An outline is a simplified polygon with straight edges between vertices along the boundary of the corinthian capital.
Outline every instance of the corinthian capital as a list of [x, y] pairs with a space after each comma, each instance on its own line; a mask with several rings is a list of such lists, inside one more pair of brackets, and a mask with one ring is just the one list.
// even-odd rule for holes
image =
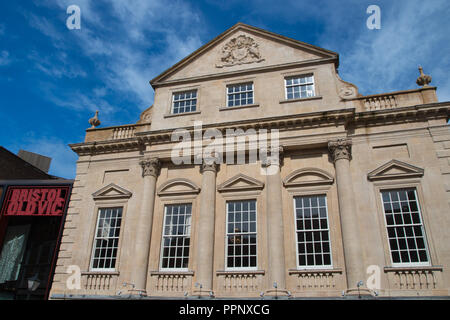
[[218, 162], [217, 164], [217, 159], [210, 157], [208, 158], [204, 158], [201, 165], [200, 170], [202, 173], [206, 171], [210, 171], [217, 172], [219, 167]]
[[282, 146], [277, 147], [261, 148], [259, 153], [261, 161], [262, 168], [266, 168], [273, 164], [277, 165], [281, 165], [283, 160], [283, 152], [284, 150]]
[[332, 158], [334, 162], [335, 162], [340, 159], [345, 159], [350, 160], [351, 155], [351, 151], [352, 141], [349, 139], [339, 139], [337, 140], [328, 142], [328, 148]]
[[152, 176], [156, 177], [159, 175], [161, 166], [161, 162], [160, 162], [159, 158], [146, 158], [148, 159], [144, 159], [139, 162], [142, 168], [142, 175], [143, 177], [148, 176]]

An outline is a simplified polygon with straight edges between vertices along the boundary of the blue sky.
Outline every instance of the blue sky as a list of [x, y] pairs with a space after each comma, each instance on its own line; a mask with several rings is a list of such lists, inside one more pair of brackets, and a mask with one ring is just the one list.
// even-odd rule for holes
[[[257, 1], [229, 0], [183, 1], [161, 0], [38, 0], [34, 1], [0, 1], [0, 117], [1, 121], [0, 144], [15, 153], [20, 149], [36, 152], [53, 158], [49, 173], [67, 178], [75, 178], [76, 155], [67, 145], [83, 141], [89, 119], [98, 108], [103, 127], [137, 122], [141, 111], [152, 105], [154, 92], [149, 83], [151, 79], [236, 23], [242, 22], [340, 53], [340, 74], [343, 79], [357, 85], [361, 94], [369, 94], [416, 88], [417, 67], [422, 64], [425, 72], [433, 77], [432, 85], [437, 86], [439, 101], [450, 101], [450, 2], [446, 0], [417, 0], [375, 1], [354, 0], [328, 1], [321, 0]], [[381, 30], [369, 30], [366, 26], [367, 6], [377, 4], [381, 9]], [[67, 15], [66, 10], [69, 5], [78, 5], [81, 10], [81, 30], [69, 30], [66, 26]]]

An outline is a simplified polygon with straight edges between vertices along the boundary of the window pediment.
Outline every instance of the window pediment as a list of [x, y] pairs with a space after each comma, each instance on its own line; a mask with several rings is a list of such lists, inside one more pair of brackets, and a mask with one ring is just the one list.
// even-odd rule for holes
[[264, 183], [256, 179], [250, 177], [243, 174], [239, 174], [227, 180], [223, 183], [217, 187], [218, 192], [238, 191], [255, 190], [260, 190], [264, 188]]
[[113, 183], [110, 184], [100, 189], [92, 194], [94, 200], [115, 199], [129, 198], [133, 195], [132, 194], [131, 192]]
[[287, 176], [283, 181], [283, 185], [288, 188], [289, 187], [296, 187], [316, 185], [323, 185], [332, 184], [334, 181], [334, 177], [329, 173], [324, 170], [316, 168], [303, 168], [294, 171]]
[[370, 181], [377, 180], [390, 179], [401, 178], [422, 177], [424, 173], [424, 169], [420, 168], [404, 162], [393, 159], [385, 164], [372, 171], [368, 174], [368, 178]]
[[160, 196], [186, 195], [187, 194], [197, 194], [200, 192], [200, 188], [193, 182], [187, 179], [181, 178], [175, 178], [177, 179], [172, 179], [165, 182], [158, 188], [157, 194]]

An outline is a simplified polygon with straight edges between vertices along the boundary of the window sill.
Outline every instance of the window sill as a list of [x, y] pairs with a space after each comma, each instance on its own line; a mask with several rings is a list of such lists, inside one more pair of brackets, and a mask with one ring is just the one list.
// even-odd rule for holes
[[81, 275], [113, 275], [118, 276], [120, 275], [119, 271], [103, 271], [101, 270], [97, 271], [93, 270], [95, 271], [85, 271], [81, 272]]
[[249, 274], [259, 274], [264, 275], [266, 271], [262, 270], [254, 270], [248, 269], [250, 270], [222, 270], [216, 271], [216, 275], [232, 275]]
[[187, 112], [175, 114], [166, 114], [162, 117], [167, 118], [181, 116], [194, 115], [199, 114], [202, 112], [200, 111], [194, 111], [192, 112]]
[[313, 100], [318, 100], [322, 99], [322, 96], [315, 96], [311, 97], [304, 98], [288, 99], [282, 100], [278, 103], [282, 104], [287, 103], [301, 102]]
[[320, 273], [342, 273], [342, 269], [340, 268], [329, 269], [323, 268], [325, 269], [315, 268], [312, 268], [308, 269], [288, 269], [289, 275], [296, 274], [301, 274]]
[[234, 110], [241, 109], [257, 107], [259, 107], [259, 104], [250, 104], [248, 105], [237, 106], [227, 107], [220, 107], [219, 110], [220, 111]]
[[429, 266], [420, 265], [416, 266], [394, 266], [384, 267], [384, 272], [399, 272], [406, 271], [404, 272], [411, 271], [443, 271], [443, 267], [441, 266]]
[[150, 275], [154, 276], [153, 275], [161, 276], [168, 275], [175, 275], [173, 274], [182, 275], [194, 275], [194, 271], [190, 271], [182, 270], [178, 271], [176, 270], [170, 271], [166, 270], [168, 271], [152, 271], [151, 270]]

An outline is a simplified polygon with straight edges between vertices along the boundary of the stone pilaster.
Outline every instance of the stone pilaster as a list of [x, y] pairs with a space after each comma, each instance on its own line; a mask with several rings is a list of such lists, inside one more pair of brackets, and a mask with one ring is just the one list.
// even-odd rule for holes
[[215, 218], [216, 179], [216, 174], [219, 166], [211, 159], [204, 159], [201, 165], [200, 169], [202, 176], [201, 198], [198, 228], [197, 247], [197, 262], [196, 281], [201, 284], [204, 290], [213, 290], [213, 276], [214, 254], [214, 240]]
[[148, 269], [150, 247], [152, 228], [154, 209], [156, 185], [157, 178], [160, 172], [161, 164], [159, 158], [150, 158], [139, 161], [142, 168], [143, 185], [142, 194], [142, 200], [140, 214], [136, 231], [134, 250], [133, 263], [132, 283], [135, 284], [137, 290], [146, 290], [146, 286]]
[[335, 165], [338, 198], [343, 241], [345, 265], [347, 282], [347, 289], [355, 288], [360, 280], [365, 281], [365, 274], [363, 270], [363, 257], [362, 253], [358, 219], [355, 206], [355, 201], [351, 176], [350, 167], [351, 151], [352, 143], [350, 139], [339, 139], [328, 143], [328, 148]]
[[276, 281], [278, 289], [286, 289], [284, 238], [283, 212], [282, 203], [282, 182], [280, 172], [280, 168], [283, 157], [283, 151], [282, 147], [266, 150], [262, 150], [266, 157], [262, 157], [262, 167], [265, 168], [266, 176], [266, 182], [267, 190], [266, 197], [267, 219], [268, 254], [268, 272], [269, 290], [273, 284]]

